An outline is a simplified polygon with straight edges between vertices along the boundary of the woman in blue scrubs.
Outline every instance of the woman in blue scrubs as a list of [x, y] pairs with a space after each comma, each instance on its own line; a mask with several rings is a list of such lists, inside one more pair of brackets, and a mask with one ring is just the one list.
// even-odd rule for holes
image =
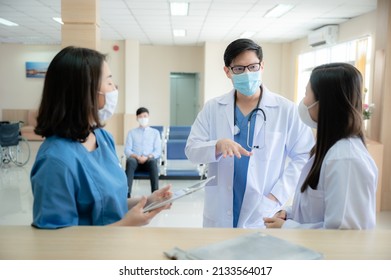
[[102, 128], [102, 123], [114, 113], [118, 97], [118, 92], [112, 78], [111, 72], [104, 55], [94, 50], [84, 48], [68, 47], [60, 51], [54, 58], [50, 64], [46, 74], [42, 98], [39, 110], [35, 132], [45, 138], [38, 152], [31, 173], [31, 182], [34, 199], [33, 208], [33, 226], [40, 228], [57, 228], [81, 225], [102, 225], [139, 226], [148, 224], [153, 217], [168, 206], [144, 213], [143, 208], [147, 204], [171, 195], [170, 185], [158, 190], [148, 197], [127, 199], [127, 181], [125, 173], [121, 167], [115, 151], [115, 144], [112, 136]]

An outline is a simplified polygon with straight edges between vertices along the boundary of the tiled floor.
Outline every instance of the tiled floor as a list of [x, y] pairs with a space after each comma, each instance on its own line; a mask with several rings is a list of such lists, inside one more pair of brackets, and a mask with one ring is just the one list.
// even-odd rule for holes
[[[33, 200], [29, 176], [31, 168], [33, 164], [35, 156], [41, 142], [29, 142], [31, 149], [31, 157], [28, 163], [22, 167], [18, 167], [11, 163], [3, 166], [0, 170], [0, 225], [27, 225], [31, 224], [32, 218], [32, 206]], [[162, 212], [152, 220], [148, 226], [164, 227], [202, 227], [203, 195], [203, 189], [175, 202], [170, 209]], [[132, 196], [146, 195], [150, 195], [150, 185], [149, 180], [135, 180], [133, 188]], [[196, 180], [177, 180], [167, 181], [161, 180], [160, 187], [170, 183], [173, 191], [189, 186], [197, 182]], [[123, 147], [119, 146], [116, 151], [120, 156], [123, 151]]]
[[[36, 152], [41, 142], [30, 142], [32, 153], [30, 161], [23, 167], [17, 167], [11, 163], [0, 169], [0, 225], [29, 225], [32, 220], [32, 203], [33, 201], [30, 184], [29, 177], [30, 170], [34, 160]], [[173, 204], [171, 209], [160, 213], [148, 226], [155, 227], [202, 227], [203, 198], [204, 192], [201, 190], [177, 201]], [[150, 186], [148, 180], [139, 180], [133, 186], [134, 196], [141, 195], [150, 195]], [[391, 210], [378, 213], [377, 221], [377, 228], [386, 228], [391, 229]], [[197, 181], [191, 180], [173, 180], [171, 181], [160, 181], [160, 187], [170, 183], [174, 191], [193, 184]], [[122, 153], [123, 149], [120, 145], [117, 150], [119, 155]]]

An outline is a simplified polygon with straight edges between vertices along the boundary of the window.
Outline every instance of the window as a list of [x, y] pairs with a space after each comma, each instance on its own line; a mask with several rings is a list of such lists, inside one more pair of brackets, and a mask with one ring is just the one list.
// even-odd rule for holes
[[[366, 74], [370, 72], [370, 61], [369, 56], [371, 52], [371, 37], [367, 37], [343, 43], [333, 46], [319, 49], [299, 55], [298, 62], [298, 78], [296, 100], [297, 105], [301, 101], [305, 94], [305, 89], [312, 71], [316, 66], [327, 63], [336, 62], [345, 62], [354, 65], [359, 69], [363, 76], [364, 82], [364, 88], [369, 89], [369, 75]], [[369, 103], [369, 94], [365, 94], [363, 102]]]

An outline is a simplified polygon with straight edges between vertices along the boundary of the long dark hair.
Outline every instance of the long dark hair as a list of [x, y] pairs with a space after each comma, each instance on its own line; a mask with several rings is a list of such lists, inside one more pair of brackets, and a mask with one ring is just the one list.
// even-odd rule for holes
[[54, 57], [49, 66], [46, 74], [41, 102], [38, 113], [35, 133], [42, 136], [47, 137], [55, 135], [84, 143], [87, 137], [93, 128], [102, 127], [98, 115], [98, 93], [99, 89], [103, 63], [106, 57], [102, 54], [92, 49], [80, 48], [70, 46], [63, 49]]
[[331, 63], [316, 67], [312, 72], [310, 79], [310, 85], [317, 101], [319, 101], [319, 105], [316, 143], [311, 152], [311, 156], [315, 155], [314, 163], [307, 177], [300, 188], [303, 193], [309, 185], [313, 189], [317, 188], [322, 164], [326, 154], [331, 147], [338, 141], [344, 138], [353, 137], [359, 137], [365, 145], [362, 127], [363, 126], [362, 115], [362, 84], [363, 82], [361, 73], [352, 65], [345, 63]]

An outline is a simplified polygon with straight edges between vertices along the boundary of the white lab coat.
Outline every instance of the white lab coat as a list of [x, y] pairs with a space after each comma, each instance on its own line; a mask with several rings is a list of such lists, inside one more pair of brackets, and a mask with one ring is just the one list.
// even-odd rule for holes
[[[263, 149], [254, 149], [248, 165], [247, 182], [246, 189], [238, 222], [238, 227], [251, 228], [260, 228], [264, 227], [263, 217], [271, 217], [277, 209], [289, 199], [296, 187], [302, 167], [308, 161], [310, 149], [314, 146], [314, 138], [311, 129], [300, 121], [296, 105], [287, 99], [271, 92], [263, 86], [263, 96], [259, 106], [266, 114], [267, 121], [265, 127], [262, 112], [257, 112], [253, 144], [263, 146]], [[234, 139], [234, 90], [226, 94], [208, 101], [197, 117], [192, 127], [185, 150], [187, 156], [193, 163], [208, 163], [208, 176], [217, 176], [205, 189], [204, 216], [203, 227], [233, 227], [233, 191], [234, 157], [221, 158], [215, 156], [215, 147], [217, 140], [224, 138]], [[280, 203], [275, 202], [265, 197], [271, 192]], [[287, 164], [288, 157], [292, 160]]]
[[284, 223], [283, 228], [315, 228], [338, 229], [371, 229], [375, 227], [376, 221], [376, 190], [377, 186], [378, 170], [367, 149], [359, 138], [355, 138], [343, 139], [339, 141], [330, 148], [325, 157], [322, 164], [318, 185], [316, 191], [309, 187], [302, 193], [300, 189], [302, 184], [308, 173], [314, 161], [313, 156], [303, 169], [295, 195], [292, 207], [287, 208], [288, 220]]

